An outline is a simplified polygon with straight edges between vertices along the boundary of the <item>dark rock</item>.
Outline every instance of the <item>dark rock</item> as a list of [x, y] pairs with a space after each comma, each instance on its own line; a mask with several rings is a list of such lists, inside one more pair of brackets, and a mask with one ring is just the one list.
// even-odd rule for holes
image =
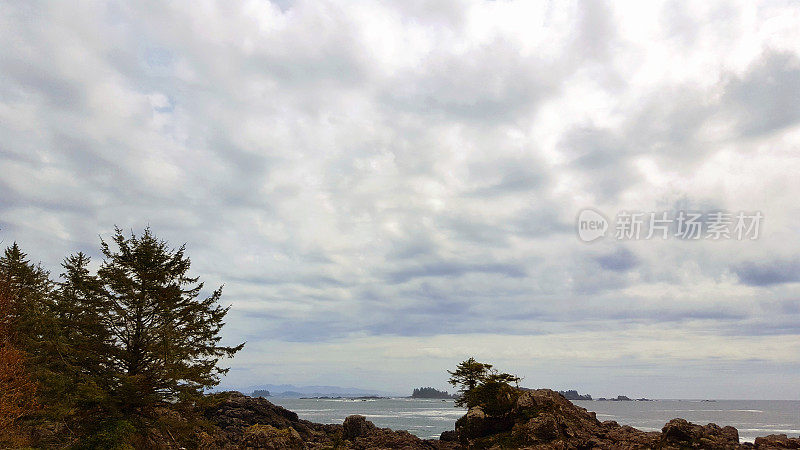
[[661, 441], [666, 445], [677, 445], [682, 447], [697, 448], [720, 449], [730, 449], [739, 448], [739, 439], [738, 432], [735, 428], [728, 426], [724, 427], [720, 427], [713, 423], [703, 426], [693, 424], [683, 419], [673, 419], [662, 428], [662, 432]]
[[458, 433], [455, 431], [445, 431], [441, 433], [439, 440], [443, 442], [455, 442], [459, 440]]
[[251, 398], [238, 393], [228, 393], [227, 398], [206, 410], [205, 417], [218, 426], [221, 437], [216, 438], [214, 445], [210, 445], [205, 448], [227, 448], [304, 449], [340, 448], [357, 449], [458, 449], [458, 443], [432, 440], [423, 440], [405, 431], [396, 431], [377, 427], [363, 416], [355, 415], [347, 417], [342, 425], [318, 424], [299, 419], [297, 414], [273, 404], [264, 398]]
[[757, 449], [800, 449], [800, 437], [796, 438], [789, 438], [784, 434], [777, 434], [773, 435], [769, 435], [764, 437], [759, 437], [755, 439], [754, 446]]
[[785, 435], [775, 435], [757, 438], [754, 444], [739, 444], [738, 431], [732, 427], [720, 427], [714, 424], [702, 426], [679, 419], [669, 421], [660, 432], [646, 432], [611, 421], [600, 422], [595, 414], [577, 406], [556, 392], [545, 389], [520, 391], [506, 411], [489, 414], [481, 408], [472, 408], [456, 422], [456, 430], [443, 432], [439, 440], [422, 440], [407, 432], [377, 427], [363, 416], [348, 416], [342, 425], [322, 425], [299, 419], [296, 414], [261, 398], [250, 398], [238, 393], [232, 393], [205, 412], [206, 418], [218, 427], [218, 434], [204, 429], [200, 448], [294, 448], [321, 449], [325, 448], [364, 449], [414, 449], [519, 448], [548, 450], [563, 449], [608, 449], [631, 450], [658, 449], [668, 450], [691, 449], [725, 450], [732, 449], [800, 449], [800, 438], [789, 438]]
[[481, 407], [474, 407], [469, 409], [466, 415], [456, 421], [455, 429], [461, 441], [465, 443], [470, 439], [477, 438], [489, 435], [508, 432], [514, 427], [514, 417], [512, 413], [497, 416], [489, 415], [485, 413]]
[[479, 406], [474, 408], [470, 408], [464, 416], [457, 420], [455, 427], [458, 435], [464, 439], [470, 439], [485, 436], [492, 433], [492, 431], [486, 422], [487, 416]]
[[533, 437], [532, 441], [548, 442], [554, 440], [559, 437], [559, 424], [555, 417], [551, 415], [542, 415], [532, 419], [525, 424], [524, 427], [525, 432], [531, 437]]
[[345, 439], [353, 440], [359, 437], [366, 436], [373, 432], [376, 428], [372, 422], [366, 420], [365, 416], [357, 415], [351, 415], [344, 420], [343, 427], [343, 432]]
[[579, 394], [576, 390], [568, 390], [564, 391], [559, 391], [557, 392], [566, 398], [566, 399], [571, 400], [592, 400], [592, 396], [588, 394], [583, 395]]
[[307, 448], [303, 440], [297, 431], [292, 428], [278, 429], [269, 425], [253, 425], [244, 431], [242, 445], [248, 448], [268, 449], [272, 450], [287, 449], [305, 449]]
[[[629, 426], [621, 426], [615, 421], [599, 422], [595, 414], [575, 405], [554, 391], [542, 389], [522, 391], [511, 410], [501, 415], [488, 415], [479, 408], [473, 408], [456, 423], [456, 432], [463, 446], [470, 448], [593, 449], [697, 449], [722, 450], [744, 448], [749, 446], [739, 444], [738, 431], [732, 427], [720, 427], [714, 424], [702, 426], [690, 423], [682, 419], [675, 419], [666, 424], [661, 432], [645, 432]], [[777, 440], [782, 445], [784, 440]]]

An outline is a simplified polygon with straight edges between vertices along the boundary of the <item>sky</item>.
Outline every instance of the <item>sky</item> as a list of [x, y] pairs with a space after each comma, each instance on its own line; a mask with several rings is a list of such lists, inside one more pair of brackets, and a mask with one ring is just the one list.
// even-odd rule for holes
[[[418, 386], [446, 387], [446, 371], [470, 356], [524, 377], [524, 386], [575, 389], [598, 396], [800, 399], [800, 9], [794, 1], [654, 2], [418, 1], [260, 1], [2, 2], [0, 17], [0, 241], [15, 242], [56, 276], [63, 256], [83, 250], [100, 263], [99, 244], [116, 226], [139, 233], [146, 227], [176, 246], [186, 243], [194, 274], [211, 286], [224, 285], [223, 303], [231, 306], [224, 333], [225, 343], [248, 342], [233, 360], [220, 388], [239, 388], [264, 383], [341, 385], [405, 393]], [[757, 239], [616, 239], [614, 233], [619, 212], [691, 211], [759, 212], [763, 217]], [[576, 232], [576, 218], [585, 207], [601, 213], [609, 221], [609, 234], [593, 242], [583, 242]]]

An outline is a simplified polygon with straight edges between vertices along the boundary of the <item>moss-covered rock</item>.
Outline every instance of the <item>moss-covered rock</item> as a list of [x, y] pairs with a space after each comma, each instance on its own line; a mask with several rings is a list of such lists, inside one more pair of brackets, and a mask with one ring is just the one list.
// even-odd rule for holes
[[242, 445], [246, 447], [271, 450], [286, 449], [303, 449], [307, 448], [299, 433], [293, 428], [278, 429], [270, 425], [252, 425], [245, 430], [243, 434]]

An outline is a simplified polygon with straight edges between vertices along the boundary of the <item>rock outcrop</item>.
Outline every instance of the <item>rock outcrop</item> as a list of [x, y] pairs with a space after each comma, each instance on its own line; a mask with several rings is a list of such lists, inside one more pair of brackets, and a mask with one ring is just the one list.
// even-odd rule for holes
[[777, 435], [771, 435], [756, 438], [754, 443], [756, 449], [800, 449], [800, 437], [796, 438], [789, 438], [784, 434]]
[[611, 421], [600, 422], [594, 413], [573, 404], [557, 392], [545, 389], [521, 391], [512, 409], [501, 415], [488, 415], [479, 407], [471, 408], [456, 424], [456, 432], [445, 432], [441, 437], [442, 441], [459, 443], [462, 448], [572, 449], [618, 449], [623, 450], [646, 449], [693, 449], [722, 450], [752, 448], [761, 449], [800, 448], [800, 439], [791, 439], [782, 434], [757, 439], [755, 444], [740, 444], [737, 430], [732, 427], [720, 427], [714, 424], [702, 426], [679, 419], [673, 419], [664, 426], [661, 432], [646, 432]]
[[[734, 427], [721, 427], [714, 424], [698, 425], [682, 419], [672, 419], [660, 431], [646, 432], [611, 421], [600, 422], [594, 413], [575, 405], [557, 392], [541, 388], [537, 390], [503, 390], [500, 402], [488, 403], [486, 408], [474, 407], [456, 422], [455, 430], [443, 432], [439, 440], [423, 440], [407, 432], [378, 427], [363, 416], [353, 415], [346, 418], [342, 424], [320, 424], [300, 419], [296, 413], [274, 404], [265, 398], [248, 397], [237, 392], [210, 395], [193, 407], [180, 409], [165, 407], [154, 409], [152, 419], [160, 425], [146, 431], [136, 448], [171, 449], [195, 448], [207, 450], [218, 449], [405, 449], [409, 450], [504, 449], [574, 450], [589, 449], [638, 450], [650, 449], [673, 450], [800, 449], [800, 438], [774, 435], [757, 438], [754, 443], [740, 443], [738, 432]], [[59, 431], [46, 422], [30, 431], [41, 443]], [[47, 444], [41, 448], [61, 448], [65, 446]]]
[[307, 449], [337, 448], [362, 450], [371, 449], [502, 449], [511, 448], [548, 450], [587, 449], [608, 449], [629, 450], [660, 449], [667, 450], [690, 449], [720, 450], [739, 449], [800, 449], [800, 438], [789, 438], [785, 435], [774, 435], [757, 438], [754, 444], [740, 444], [737, 430], [732, 427], [720, 427], [714, 424], [696, 425], [679, 418], [669, 421], [660, 432], [646, 432], [611, 421], [600, 422], [594, 413], [575, 405], [558, 393], [547, 389], [520, 392], [510, 409], [502, 414], [492, 416], [479, 407], [472, 408], [456, 423], [456, 430], [444, 432], [439, 440], [423, 440], [407, 432], [378, 427], [361, 415], [348, 416], [341, 425], [323, 425], [299, 419], [297, 414], [273, 404], [264, 398], [251, 398], [238, 393], [231, 393], [222, 401], [206, 410], [206, 418], [215, 425], [217, 433], [203, 431], [200, 448]]
[[720, 427], [713, 423], [703, 426], [693, 424], [683, 419], [673, 419], [662, 428], [661, 441], [662, 445], [666, 447], [672, 446], [680, 448], [736, 449], [740, 448], [738, 432], [735, 428], [730, 426]]
[[458, 449], [458, 443], [446, 443], [435, 440], [423, 440], [405, 431], [394, 431], [390, 429], [377, 427], [363, 416], [355, 415], [347, 417], [342, 425], [319, 424], [299, 419], [296, 413], [273, 404], [265, 398], [253, 398], [234, 392], [229, 394], [225, 400], [207, 410], [205, 414], [206, 418], [218, 427], [219, 433], [208, 448], [297, 449], [345, 448], [350, 449]]

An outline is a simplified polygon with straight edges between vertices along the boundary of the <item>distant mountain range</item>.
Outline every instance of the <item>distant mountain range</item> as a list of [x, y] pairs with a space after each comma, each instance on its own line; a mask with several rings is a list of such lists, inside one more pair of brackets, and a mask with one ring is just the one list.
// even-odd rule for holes
[[371, 396], [390, 397], [397, 396], [399, 394], [385, 391], [373, 390], [349, 387], [329, 386], [299, 386], [288, 384], [261, 384], [247, 387], [241, 390], [248, 395], [257, 390], [264, 391], [269, 391], [271, 397], [297, 398], [304, 397], [358, 397]]

